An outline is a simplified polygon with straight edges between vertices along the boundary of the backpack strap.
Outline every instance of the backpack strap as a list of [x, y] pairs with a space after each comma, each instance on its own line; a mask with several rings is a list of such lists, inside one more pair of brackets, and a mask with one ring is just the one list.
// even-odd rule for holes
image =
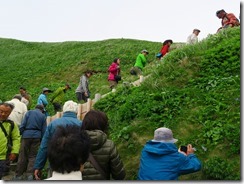
[[8, 139], [8, 135], [6, 131], [6, 130], [2, 124], [3, 123], [0, 123], [0, 127], [2, 130], [6, 138]]
[[105, 172], [97, 162], [91, 153], [89, 153], [88, 161], [89, 160], [90, 161], [97, 171], [99, 171], [99, 172], [103, 177], [104, 179], [108, 179], [106, 177], [106, 173]]
[[14, 127], [14, 122], [10, 120], [5, 120], [7, 121], [3, 121], [11, 124], [11, 128], [8, 136], [7, 132], [2, 123], [4, 122], [0, 122], [0, 127], [2, 130], [7, 140], [7, 148], [8, 148], [7, 150], [6, 159], [8, 159], [8, 156], [12, 149], [12, 139], [10, 135], [10, 134], [12, 131]]

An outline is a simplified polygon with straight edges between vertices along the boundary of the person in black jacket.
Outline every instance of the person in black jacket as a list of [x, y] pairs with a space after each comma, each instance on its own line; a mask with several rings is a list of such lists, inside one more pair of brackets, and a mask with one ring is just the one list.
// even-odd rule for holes
[[89, 137], [85, 131], [81, 131], [81, 127], [74, 125], [67, 125], [66, 127], [58, 125], [56, 130], [48, 144], [48, 151], [47, 155], [49, 160], [50, 166], [53, 171], [51, 177], [45, 180], [82, 180], [83, 165], [87, 160], [89, 155], [90, 145], [90, 141]]
[[[94, 164], [94, 160], [93, 162], [90, 156], [89, 161], [84, 164], [84, 170], [82, 174], [84, 180], [110, 180], [111, 177], [115, 180], [121, 180], [125, 179], [125, 170], [123, 164], [116, 147], [113, 141], [112, 141], [107, 138], [108, 124], [108, 119], [105, 113], [100, 111], [95, 110], [91, 110], [84, 117], [82, 125], [82, 129], [86, 130], [91, 140], [91, 153], [94, 159], [97, 164]], [[99, 165], [103, 172], [99, 171], [99, 169], [94, 165]]]

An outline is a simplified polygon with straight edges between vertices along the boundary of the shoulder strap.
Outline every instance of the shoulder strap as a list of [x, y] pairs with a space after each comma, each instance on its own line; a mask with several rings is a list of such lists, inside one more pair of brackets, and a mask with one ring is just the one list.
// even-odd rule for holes
[[[14, 128], [14, 122], [11, 120], [8, 119], [3, 122], [5, 122], [10, 123], [11, 127], [9, 134], [10, 133], [11, 133]], [[2, 124], [2, 121], [0, 124], [0, 128], [1, 128], [5, 135], [5, 137], [9, 138], [9, 135], [8, 135], [6, 130]]]
[[91, 153], [89, 153], [89, 155], [88, 159], [92, 164], [95, 168], [95, 169], [99, 171], [100, 173], [104, 178], [105, 180], [106, 178], [106, 173], [104, 171], [97, 162]]
[[8, 135], [6, 131], [6, 130], [2, 124], [1, 122], [0, 125], [0, 126], [6, 138], [8, 137]]
[[[1, 121], [0, 123], [0, 127], [4, 133], [7, 140], [7, 146], [6, 159], [8, 159], [8, 156], [12, 149], [12, 140], [11, 136], [8, 135], [6, 130], [3, 125]], [[9, 134], [11, 133], [14, 127], [14, 122], [10, 120], [5, 120], [7, 121], [3, 121], [11, 124], [11, 128]]]
[[11, 124], [11, 129], [10, 131], [11, 133], [14, 128], [14, 122], [12, 120], [8, 119], [4, 122], [7, 122]]

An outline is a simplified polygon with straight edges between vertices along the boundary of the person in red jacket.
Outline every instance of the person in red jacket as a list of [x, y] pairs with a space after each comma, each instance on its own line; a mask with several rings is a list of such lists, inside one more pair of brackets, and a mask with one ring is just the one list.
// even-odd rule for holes
[[118, 83], [118, 78], [116, 78], [116, 74], [118, 77], [120, 74], [120, 58], [115, 58], [113, 62], [109, 67], [108, 71], [109, 73], [108, 77], [109, 85], [110, 89], [112, 89], [116, 87]]
[[226, 13], [225, 10], [221, 9], [223, 10], [219, 10], [216, 12], [216, 16], [220, 19], [222, 19], [221, 23], [222, 27], [220, 27], [217, 31], [218, 33], [221, 29], [225, 28], [238, 26], [240, 25], [239, 21], [233, 13]]
[[163, 43], [163, 45], [161, 49], [159, 55], [158, 53], [156, 57], [159, 59], [160, 59], [169, 52], [170, 46], [173, 42], [172, 40], [168, 39], [169, 40], [165, 40]]

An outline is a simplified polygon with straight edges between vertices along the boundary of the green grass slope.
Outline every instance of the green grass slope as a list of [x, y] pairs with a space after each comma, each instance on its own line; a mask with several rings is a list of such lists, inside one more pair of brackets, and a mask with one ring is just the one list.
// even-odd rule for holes
[[[72, 90], [67, 92], [66, 98], [75, 100], [75, 89], [79, 83], [79, 78], [86, 69], [92, 69], [95, 73], [90, 79], [90, 86], [93, 98], [96, 93], [104, 94], [109, 92], [107, 77], [107, 69], [115, 57], [121, 58], [122, 80], [119, 85], [117, 91], [96, 103], [94, 108], [102, 110], [108, 114], [110, 121], [110, 138], [114, 140], [118, 148], [126, 168], [126, 180], [135, 180], [137, 174], [141, 150], [146, 141], [152, 139], [154, 130], [159, 127], [164, 126], [171, 128], [178, 139], [177, 145], [193, 144], [197, 149], [196, 153], [203, 163], [203, 171], [183, 176], [179, 180], [240, 180], [240, 47], [240, 28], [232, 28], [216, 35], [211, 35], [206, 39], [195, 45], [173, 44], [171, 52], [161, 61], [155, 60], [155, 56], [161, 48], [162, 43], [127, 39], [115, 39], [93, 42], [34, 43], [8, 39], [0, 39], [0, 63], [2, 74], [0, 80], [0, 99], [4, 101], [11, 99], [14, 94], [18, 93], [18, 88], [23, 85], [28, 89], [33, 99], [33, 107], [43, 87], [54, 89], [67, 82], [71, 84]], [[142, 49], [147, 49], [149, 53], [148, 58], [149, 62], [144, 71], [144, 75], [151, 75], [140, 87], [131, 87], [125, 86], [121, 83], [125, 81], [131, 82], [139, 78], [129, 75], [129, 70], [133, 65], [136, 57]], [[49, 106], [51, 113], [53, 106]]]
[[146, 141], [152, 139], [154, 130], [159, 127], [165, 126], [172, 129], [176, 138], [178, 138], [177, 146], [189, 144], [190, 143], [197, 149], [196, 153], [202, 162], [203, 166], [202, 171], [180, 177], [181, 180], [240, 180], [240, 170], [241, 166], [240, 159], [240, 28], [233, 28], [220, 33], [216, 35], [209, 35], [208, 38], [195, 45], [186, 45], [174, 50], [161, 61], [152, 62], [147, 68], [147, 72], [153, 74], [139, 87], [121, 87], [116, 94], [111, 95], [95, 104], [95, 108], [105, 111], [109, 115], [111, 132], [110, 136], [118, 145], [127, 170], [127, 179], [136, 179], [139, 166], [139, 160], [141, 151]]
[[134, 63], [136, 57], [139, 52], [144, 49], [147, 49], [151, 52], [148, 58], [151, 62], [154, 58], [154, 55], [158, 52], [161, 47], [161, 43], [137, 40], [123, 39], [115, 39], [93, 42], [73, 42], [51, 43], [41, 43], [29, 42], [7, 39], [0, 39], [0, 62], [2, 74], [0, 80], [0, 88], [1, 90], [0, 99], [4, 101], [11, 99], [13, 95], [17, 93], [20, 86], [25, 86], [33, 98], [33, 108], [39, 94], [41, 93], [43, 87], [47, 87], [53, 90], [67, 82], [71, 84], [72, 90], [68, 92], [67, 99], [71, 99], [75, 100], [75, 89], [79, 83], [79, 79], [85, 70], [90, 69], [94, 71], [94, 74], [90, 81], [91, 85], [92, 99], [97, 93], [106, 94], [109, 90], [107, 79], [107, 70], [109, 66], [116, 57], [121, 58], [122, 75], [125, 79], [129, 74], [128, 70]]

